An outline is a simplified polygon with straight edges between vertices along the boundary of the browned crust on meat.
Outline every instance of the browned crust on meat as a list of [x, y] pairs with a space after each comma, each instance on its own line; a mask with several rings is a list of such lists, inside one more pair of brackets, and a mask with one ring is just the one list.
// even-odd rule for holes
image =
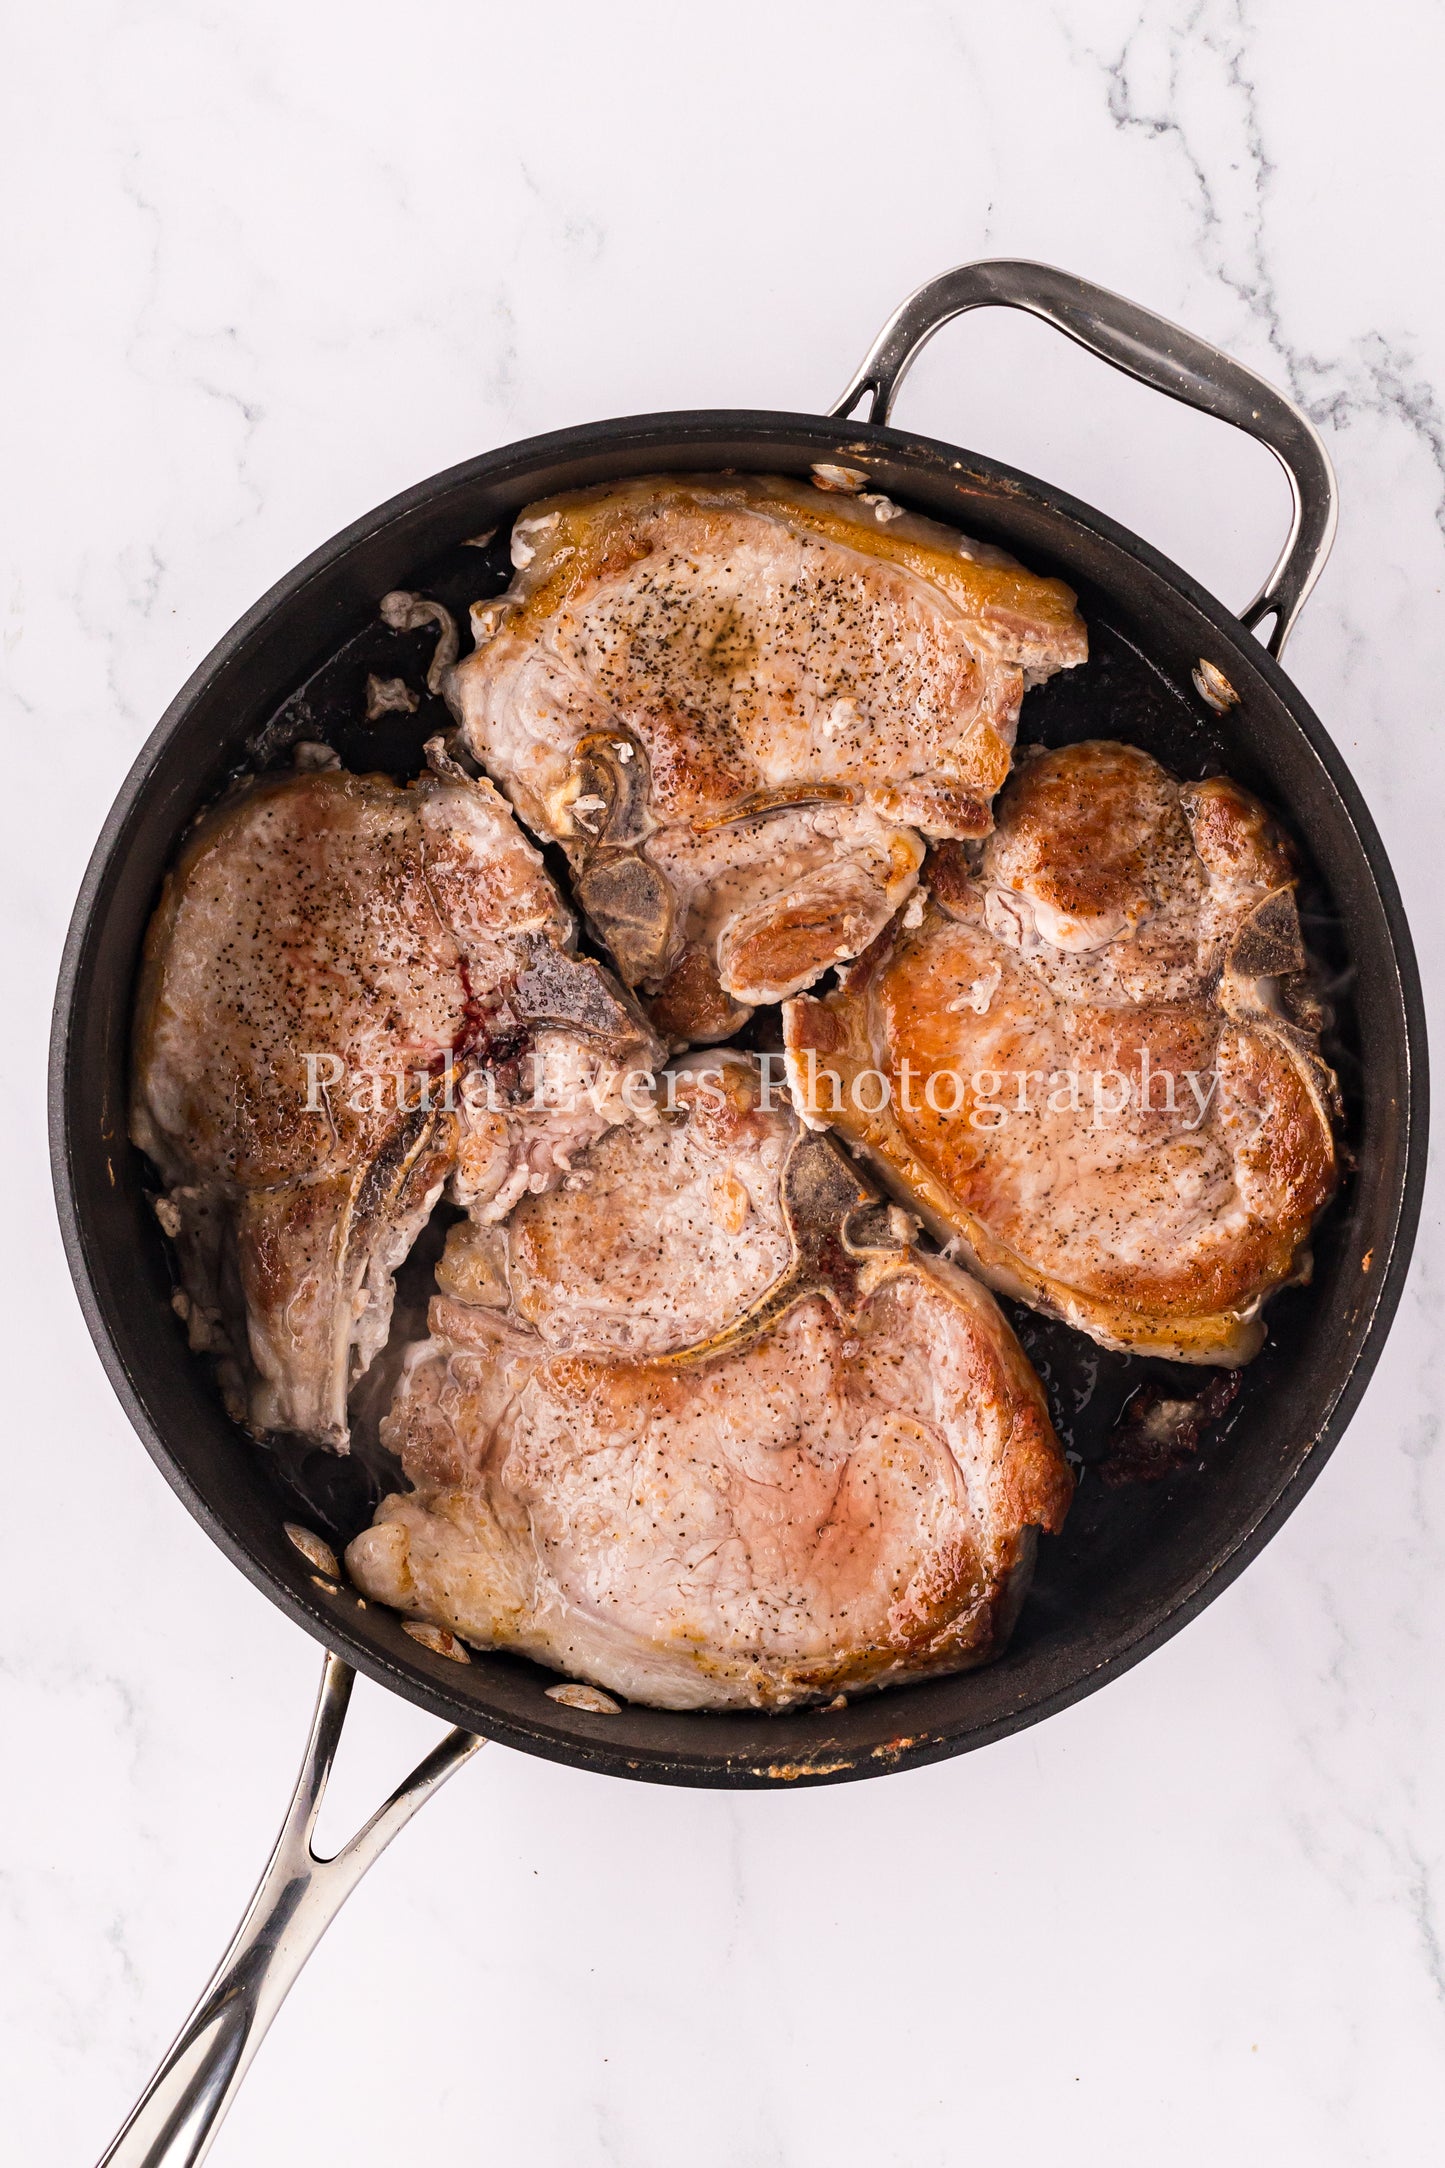
[[1292, 847], [1277, 821], [1251, 794], [1225, 776], [1182, 785], [1179, 800], [1191, 829], [1195, 849], [1210, 872], [1227, 881], [1259, 885], [1274, 889], [1293, 885], [1298, 872]]
[[[1198, 1362], [1240, 1363], [1262, 1343], [1261, 1304], [1274, 1289], [1307, 1272], [1310, 1228], [1339, 1180], [1332, 1126], [1336, 1089], [1313, 1035], [1260, 997], [1259, 983], [1303, 971], [1291, 849], [1272, 818], [1237, 784], [1217, 778], [1177, 794], [1192, 843], [1226, 905], [1239, 898], [1232, 932], [1198, 1000], [1173, 1007], [1073, 1008], [1069, 1028], [1079, 1059], [1130, 1071], [1147, 1043], [1154, 1069], [1217, 1075], [1221, 1114], [1232, 1124], [1234, 1174], [1246, 1211], [1225, 1245], [1199, 1254], [1160, 1254], [1148, 1266], [1102, 1246], [1086, 1279], [1059, 1277], [1034, 1253], [1005, 1177], [997, 1178], [986, 1134], [972, 1126], [972, 1100], [941, 1114], [918, 1102], [901, 1112], [903, 1061], [919, 1076], [949, 1063], [951, 951], [975, 961], [998, 956], [1005, 1014], [1017, 1014], [1016, 1059], [1028, 1063], [1028, 1003], [1043, 996], [1006, 950], [986, 947], [976, 873], [955, 845], [933, 851], [923, 873], [932, 895], [921, 926], [909, 933], [898, 921], [828, 998], [801, 996], [784, 1005], [785, 1040], [797, 1103], [845, 1137], [942, 1240], [960, 1239], [963, 1254], [990, 1283], [1087, 1331], [1106, 1344]], [[1009, 879], [1072, 919], [1132, 923], [1151, 909], [1151, 840], [1120, 818], [1119, 783], [1136, 774], [1154, 790], [1158, 766], [1133, 748], [1090, 745], [1024, 762], [1009, 786], [999, 843]], [[859, 1112], [857, 1086], [874, 1069], [887, 1074], [891, 1095], [879, 1113]]]
[[[666, 489], [692, 501], [702, 514], [751, 510], [799, 525], [838, 545], [896, 564], [943, 590], [972, 618], [1007, 629], [1023, 617], [1044, 621], [1068, 642], [1071, 660], [1084, 660], [1087, 640], [1073, 593], [1062, 581], [1043, 578], [993, 552], [988, 561], [963, 556], [941, 539], [947, 530], [935, 529], [936, 540], [924, 535], [925, 521], [879, 525], [848, 502], [821, 503], [812, 489], [777, 477], [702, 476], [667, 477]], [[524, 621], [542, 622], [594, 582], [619, 575], [647, 556], [653, 546], [650, 530], [658, 478], [644, 478], [630, 485], [607, 484], [539, 502], [527, 508], [527, 518], [559, 517], [561, 543], [547, 576], [524, 603]]]
[[1020, 760], [1014, 775], [1009, 808], [1010, 882], [1070, 918], [1095, 918], [1112, 911], [1131, 920], [1147, 906], [1149, 846], [1155, 841], [1153, 822], [1120, 820], [1120, 811], [1135, 796], [1130, 786], [1156, 768], [1148, 756], [1125, 744], [1095, 743], [1070, 749], [1075, 759], [1046, 755]]

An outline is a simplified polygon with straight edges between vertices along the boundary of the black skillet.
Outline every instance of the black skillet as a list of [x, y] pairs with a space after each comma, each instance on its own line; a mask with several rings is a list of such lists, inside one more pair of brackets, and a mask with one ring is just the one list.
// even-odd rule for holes
[[[1214, 348], [1120, 298], [1044, 265], [996, 261], [953, 270], [919, 290], [887, 325], [832, 417], [717, 411], [614, 420], [554, 433], [490, 453], [423, 483], [350, 527], [287, 576], [224, 638], [183, 689], [140, 754], [97, 843], [70, 929], [56, 1001], [50, 1129], [60, 1222], [86, 1320], [125, 1409], [163, 1473], [230, 1559], [330, 1652], [306, 1769], [277, 1853], [228, 1959], [109, 2158], [128, 2167], [197, 2160], [286, 1985], [365, 1864], [480, 1735], [583, 1768], [660, 1782], [745, 1787], [844, 1781], [935, 1760], [987, 1743], [1079, 1700], [1154, 1649], [1220, 1592], [1281, 1526], [1336, 1444], [1373, 1370], [1397, 1303], [1416, 1227], [1425, 1160], [1426, 1048], [1420, 986], [1400, 898], [1375, 827], [1339, 754], [1276, 660], [1333, 539], [1334, 478], [1315, 430], [1282, 395]], [[391, 588], [416, 588], [461, 606], [506, 584], [506, 529], [521, 505], [562, 490], [638, 473], [725, 468], [806, 476], [815, 461], [865, 468], [877, 489], [1064, 578], [1079, 592], [1093, 659], [1027, 698], [1022, 736], [1054, 743], [1100, 734], [1134, 739], [1184, 776], [1227, 770], [1278, 809], [1305, 853], [1305, 929], [1331, 980], [1352, 1173], [1316, 1240], [1314, 1279], [1271, 1307], [1269, 1342], [1197, 1463], [1149, 1486], [1111, 1487], [1096, 1472], [1113, 1424], [1134, 1386], [1169, 1367], [1104, 1354], [1065, 1329], [1021, 1312], [1015, 1318], [1085, 1475], [1065, 1535], [1043, 1544], [1034, 1588], [1008, 1653], [987, 1670], [860, 1699], [843, 1710], [784, 1715], [589, 1713], [546, 1698], [550, 1676], [522, 1660], [480, 1654], [464, 1667], [418, 1644], [389, 1613], [322, 1586], [281, 1530], [291, 1518], [344, 1540], [370, 1517], [366, 1470], [318, 1457], [268, 1455], [233, 1428], [171, 1310], [171, 1271], [126, 1127], [128, 1024], [141, 936], [184, 828], [236, 769], [279, 757], [297, 736], [329, 738], [349, 765], [414, 769], [436, 710], [377, 727], [360, 720], [366, 673], [411, 675], [426, 642], [378, 626], [377, 600]], [[1249, 432], [1275, 452], [1291, 482], [1295, 519], [1281, 559], [1253, 605], [1237, 618], [1146, 544], [1074, 499], [990, 460], [886, 426], [897, 385], [927, 338], [954, 316], [987, 303], [1027, 309], [1138, 380]], [[355, 1668], [460, 1727], [335, 1864], [318, 1865], [307, 1841]], [[1272, 617], [1267, 647], [1250, 629]], [[871, 395], [868, 420], [846, 418]]]

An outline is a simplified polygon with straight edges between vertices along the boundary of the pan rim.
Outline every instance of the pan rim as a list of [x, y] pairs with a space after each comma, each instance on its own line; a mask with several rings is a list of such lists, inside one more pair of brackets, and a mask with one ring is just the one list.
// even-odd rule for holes
[[112, 1387], [151, 1458], [210, 1538], [293, 1621], [368, 1677], [450, 1722], [478, 1730], [475, 1703], [449, 1692], [442, 1662], [423, 1654], [402, 1666], [349, 1634], [343, 1623], [281, 1581], [241, 1540], [166, 1445], [135, 1384], [97, 1286], [71, 1164], [70, 1044], [83, 964], [111, 872], [160, 758], [200, 697], [280, 609], [300, 604], [307, 588], [370, 538], [422, 512], [441, 494], [580, 453], [644, 451], [656, 440], [696, 437], [703, 470], [708, 442], [735, 435], [813, 438], [823, 450], [870, 449], [1031, 499], [1052, 518], [1062, 517], [1132, 558], [1193, 606], [1281, 703], [1313, 752], [1353, 832], [1379, 904], [1392, 956], [1403, 1042], [1402, 1171], [1389, 1222], [1389, 1254], [1378, 1271], [1356, 1359], [1270, 1502], [1168, 1603], [1088, 1670], [964, 1731], [936, 1730], [841, 1765], [819, 1738], [801, 1744], [792, 1730], [803, 1711], [777, 1717], [779, 1749], [805, 1758], [769, 1765], [620, 1746], [606, 1736], [609, 1719], [569, 1712], [566, 1730], [541, 1720], [523, 1727], [488, 1709], [485, 1735], [553, 1760], [649, 1781], [728, 1788], [849, 1781], [949, 1758], [1046, 1719], [1130, 1669], [1196, 1617], [1268, 1543], [1308, 1490], [1347, 1426], [1375, 1369], [1400, 1299], [1418, 1228], [1428, 1124], [1428, 1054], [1423, 994], [1404, 904], [1374, 821], [1338, 748], [1274, 657], [1196, 580], [1109, 516], [1004, 463], [894, 427], [774, 410], [712, 409], [617, 417], [518, 440], [443, 470], [361, 515], [294, 566], [234, 623], [191, 673], [137, 753], [102, 826], [82, 881], [64, 944], [51, 1027], [48, 1123], [53, 1182], [66, 1257], [83, 1315]]

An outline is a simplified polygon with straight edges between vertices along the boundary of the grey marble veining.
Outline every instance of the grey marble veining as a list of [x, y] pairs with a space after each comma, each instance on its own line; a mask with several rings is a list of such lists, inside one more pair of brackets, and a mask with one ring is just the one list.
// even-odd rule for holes
[[[1341, 539], [1291, 647], [1291, 669], [1353, 764], [1401, 878], [1433, 1003], [1445, 984], [1436, 884], [1445, 814], [1445, 299], [1434, 259], [1445, 159], [1438, 119], [1445, 9], [1390, 0], [1363, 16], [1340, 0], [864, 5], [426, 5], [63, 0], [8, 29], [4, 121], [1, 689], [10, 770], [3, 880], [8, 1021], [0, 1073], [20, 1234], [6, 1252], [10, 1406], [0, 1711], [12, 1775], [0, 1798], [0, 2056], [13, 2158], [58, 2165], [96, 2156], [223, 1945], [276, 1827], [314, 1695], [314, 1650], [223, 1561], [154, 1473], [107, 1390], [68, 1288], [44, 1171], [42, 1049], [59, 943], [95, 831], [144, 733], [217, 636], [292, 562], [370, 504], [487, 444], [594, 416], [690, 405], [826, 406], [893, 303], [931, 272], [985, 252], [1039, 256], [1077, 269], [1199, 329], [1294, 391], [1323, 428], [1342, 481]], [[1353, 2167], [1426, 2157], [1445, 2110], [1445, 1485], [1440, 1458], [1445, 1252], [1434, 1191], [1396, 1332], [1347, 1440], [1280, 1538], [1192, 1628], [1100, 1697], [962, 1763], [829, 1793], [724, 1798], [608, 1783], [490, 1750], [403, 1837], [324, 1942], [263, 2051], [212, 2158], [227, 2163], [528, 2161], [538, 2168], [951, 2163], [986, 2147], [1082, 2167]], [[1258, 450], [1117, 380], [1032, 325], [973, 318], [935, 343], [904, 391], [907, 419], [1041, 473], [1115, 513], [1237, 603], [1274, 557], [1284, 493]], [[365, 1688], [337, 1778], [339, 1827], [430, 1741], [434, 1725]]]

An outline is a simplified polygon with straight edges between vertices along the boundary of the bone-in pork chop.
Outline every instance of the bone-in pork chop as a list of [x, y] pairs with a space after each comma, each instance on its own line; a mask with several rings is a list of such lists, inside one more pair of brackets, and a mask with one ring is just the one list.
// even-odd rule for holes
[[679, 1040], [724, 1039], [756, 1004], [777, 1001], [866, 947], [915, 883], [925, 838], [980, 836], [1008, 767], [1023, 687], [1085, 658], [1086, 638], [1069, 589], [875, 494], [855, 498], [776, 478], [712, 477], [638, 479], [532, 505], [512, 530], [516, 576], [506, 596], [473, 609], [476, 650], [450, 675], [449, 692], [469, 745], [532, 828], [569, 852], [579, 902], [628, 983], [655, 996], [654, 1018]]
[[232, 793], [197, 825], [167, 883], [148, 935], [136, 1020], [132, 1133], [168, 1184], [157, 1213], [178, 1244], [192, 1341], [218, 1353], [231, 1410], [258, 1432], [288, 1430], [344, 1447], [347, 1390], [386, 1338], [393, 1275], [449, 1178], [455, 1195], [481, 1217], [504, 1214], [520, 1194], [558, 1180], [574, 1153], [622, 1116], [619, 1072], [652, 1065], [659, 1050], [635, 1008], [600, 966], [572, 955], [574, 925], [535, 851], [490, 783], [472, 781], [434, 746], [434, 770], [408, 787], [331, 768], [261, 776]]
[[766, 1108], [754, 1064], [729, 1053], [679, 1072], [672, 1119], [609, 1134], [550, 1196], [526, 1199], [502, 1229], [462, 1229], [449, 1243], [428, 1341], [413, 1350], [384, 1433], [415, 1489], [389, 1498], [346, 1556], [363, 1592], [485, 1648], [506, 1649], [656, 1707], [781, 1707], [981, 1663], [1002, 1649], [1027, 1585], [1038, 1529], [1060, 1526], [1072, 1491], [1036, 1378], [989, 1294], [962, 1272], [912, 1246], [913, 1221], [875, 1198], [830, 1140], [807, 1134], [784, 1107]]
[[1296, 870], [1287, 843], [1256, 801], [1226, 778], [1181, 785], [1141, 750], [1096, 741], [1023, 757], [999, 803], [997, 827], [971, 863], [958, 845], [935, 851], [924, 874], [927, 888], [831, 996], [794, 1000], [784, 1011], [790, 1077], [809, 1119], [835, 1127], [992, 1285], [1063, 1318], [1106, 1345], [1192, 1361], [1238, 1365], [1262, 1344], [1261, 1306], [1272, 1291], [1307, 1272], [1310, 1225], [1335, 1188], [1334, 1080], [1317, 1051], [1322, 1012], [1312, 993], [1295, 900]]

